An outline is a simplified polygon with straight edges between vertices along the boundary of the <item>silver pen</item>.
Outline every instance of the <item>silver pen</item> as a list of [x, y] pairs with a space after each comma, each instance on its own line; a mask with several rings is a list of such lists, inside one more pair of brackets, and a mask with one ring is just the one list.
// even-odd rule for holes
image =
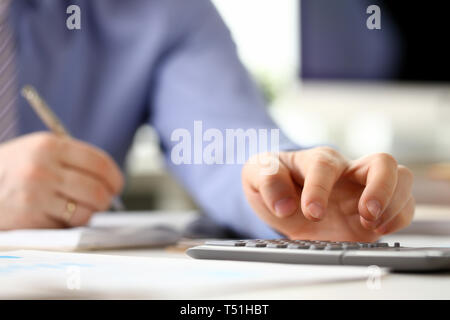
[[[62, 137], [71, 137], [71, 136], [67, 129], [63, 125], [59, 119], [49, 107], [46, 103], [39, 95], [35, 89], [31, 85], [27, 85], [22, 88], [21, 93], [23, 97], [27, 100], [30, 105], [47, 127], [55, 134]], [[122, 201], [119, 197], [114, 197], [111, 204], [112, 208], [116, 211], [124, 211], [125, 208]]]

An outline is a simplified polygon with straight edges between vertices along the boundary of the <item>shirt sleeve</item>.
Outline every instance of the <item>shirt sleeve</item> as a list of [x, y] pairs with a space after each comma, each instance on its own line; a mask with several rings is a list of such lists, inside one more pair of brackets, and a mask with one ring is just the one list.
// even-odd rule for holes
[[[225, 161], [228, 152], [226, 130], [265, 130], [278, 129], [267, 113], [262, 95], [239, 60], [234, 43], [229, 31], [213, 5], [207, 0], [191, 0], [189, 1], [177, 1], [170, 14], [174, 22], [173, 41], [159, 63], [150, 98], [150, 121], [159, 133], [168, 168], [183, 185], [203, 211], [219, 224], [230, 228], [242, 236], [256, 238], [267, 238], [280, 237], [277, 233], [256, 216], [247, 202], [242, 188], [241, 177], [242, 163], [229, 164], [225, 163], [206, 164], [202, 155], [209, 143], [203, 139], [206, 132], [221, 134], [223, 139], [218, 159], [222, 156]], [[177, 133], [188, 133], [190, 141], [185, 146], [190, 144], [190, 151], [183, 152], [184, 159], [191, 159], [190, 163], [179, 163], [173, 159], [173, 151], [182, 142]], [[280, 132], [279, 150], [299, 149]]]

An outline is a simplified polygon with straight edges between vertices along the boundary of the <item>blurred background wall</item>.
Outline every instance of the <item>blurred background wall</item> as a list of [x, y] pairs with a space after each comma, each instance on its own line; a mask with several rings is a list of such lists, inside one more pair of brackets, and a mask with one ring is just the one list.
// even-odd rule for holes
[[[266, 98], [269, 111], [275, 120], [291, 139], [301, 145], [332, 144], [350, 159], [376, 152], [389, 152], [414, 171], [416, 178], [414, 194], [419, 203], [450, 204], [450, 157], [450, 54], [444, 47], [442, 32], [445, 20], [437, 7], [404, 8], [390, 4], [386, 1], [346, 0], [339, 1], [327, 0], [213, 0], [231, 31], [241, 58], [260, 86]], [[165, 169], [163, 160], [158, 147], [158, 138], [151, 127], [145, 126], [138, 131], [127, 161], [128, 184], [124, 196], [128, 208], [139, 210], [157, 209], [170, 210], [190, 209], [196, 206]], [[381, 30], [370, 30], [366, 28], [367, 8], [371, 4], [377, 4], [381, 9]], [[423, 19], [424, 25], [413, 25]]]

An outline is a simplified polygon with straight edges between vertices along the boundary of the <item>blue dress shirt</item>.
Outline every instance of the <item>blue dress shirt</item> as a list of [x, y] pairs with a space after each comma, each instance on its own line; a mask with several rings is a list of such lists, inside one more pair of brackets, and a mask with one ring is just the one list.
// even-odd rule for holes
[[[170, 158], [170, 151], [176, 142], [171, 141], [171, 133], [178, 128], [186, 128], [192, 132], [195, 120], [203, 121], [203, 129], [214, 128], [221, 130], [239, 128], [277, 128], [266, 112], [262, 96], [239, 60], [229, 31], [209, 0], [14, 0], [12, 22], [15, 30], [18, 46], [19, 80], [21, 85], [30, 84], [36, 87], [75, 137], [93, 144], [109, 152], [121, 166], [136, 130], [143, 123], [151, 124], [159, 133], [168, 168], [185, 187], [202, 209], [216, 221], [248, 237], [277, 237], [276, 233], [258, 218], [247, 203], [241, 185], [241, 165], [175, 165]], [[20, 132], [24, 134], [46, 129], [22, 98], [20, 104]], [[66, 9], [71, 3], [81, 7], [81, 30], [69, 30], [66, 26]], [[291, 149], [297, 147], [281, 135], [281, 149]]]

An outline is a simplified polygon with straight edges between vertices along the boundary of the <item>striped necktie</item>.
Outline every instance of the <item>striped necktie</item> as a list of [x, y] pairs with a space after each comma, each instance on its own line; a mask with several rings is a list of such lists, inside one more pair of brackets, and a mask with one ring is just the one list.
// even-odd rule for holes
[[15, 49], [13, 33], [8, 23], [8, 15], [10, 0], [0, 0], [0, 143], [15, 137], [16, 133], [17, 121], [16, 106], [18, 93], [16, 79], [16, 70], [14, 61], [15, 55]]

